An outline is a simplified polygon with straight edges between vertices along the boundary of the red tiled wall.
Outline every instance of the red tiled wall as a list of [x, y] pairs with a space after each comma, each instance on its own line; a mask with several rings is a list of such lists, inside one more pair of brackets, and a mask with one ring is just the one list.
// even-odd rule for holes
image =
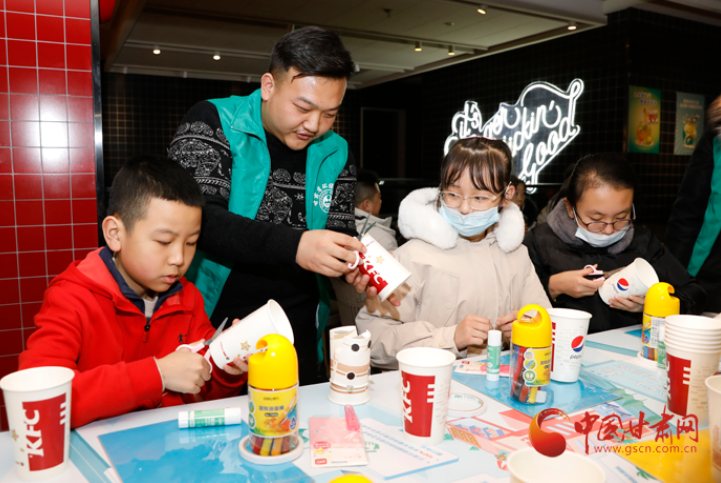
[[[0, 377], [17, 369], [17, 359], [34, 327], [33, 318], [41, 305], [43, 292], [50, 280], [66, 268], [68, 264], [98, 245], [96, 204], [90, 4], [90, 0], [0, 0]], [[0, 429], [7, 430], [4, 402], [0, 393]]]

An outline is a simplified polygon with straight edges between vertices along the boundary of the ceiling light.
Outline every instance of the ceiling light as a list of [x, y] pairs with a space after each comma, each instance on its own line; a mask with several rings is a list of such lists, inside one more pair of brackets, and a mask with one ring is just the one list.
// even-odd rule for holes
[[577, 26], [575, 22], [571, 21], [571, 23], [570, 21], [567, 28], [569, 31], [573, 31], [577, 29]]
[[449, 45], [448, 50], [448, 55], [452, 56], [455, 55], [455, 51], [453, 45]]
[[154, 53], [152, 54], [159, 55], [161, 52], [161, 50], [159, 46], [155, 45], [152, 52]]
[[415, 51], [417, 52], [421, 52], [422, 50], [422, 42], [418, 41], [416, 41], [415, 44]]
[[478, 13], [484, 15], [488, 12], [487, 11], [488, 7], [485, 5], [480, 5], [480, 6], [477, 10]]
[[217, 61], [221, 59], [221, 57], [219, 53], [220, 52], [216, 52], [213, 56], [213, 60], [216, 60]]

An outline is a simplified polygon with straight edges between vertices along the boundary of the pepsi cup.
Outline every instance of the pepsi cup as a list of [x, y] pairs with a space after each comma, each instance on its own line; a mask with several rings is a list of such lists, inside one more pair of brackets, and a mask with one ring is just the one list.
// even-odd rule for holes
[[637, 258], [630, 264], [609, 277], [599, 289], [598, 293], [602, 299], [606, 304], [610, 304], [610, 298], [618, 296], [626, 299], [631, 295], [644, 296], [650, 287], [660, 281], [654, 269], [648, 262], [641, 258]]
[[551, 380], [559, 382], [572, 383], [578, 381], [585, 343], [592, 315], [584, 311], [560, 308], [549, 308], [548, 312], [552, 322], [552, 341]]

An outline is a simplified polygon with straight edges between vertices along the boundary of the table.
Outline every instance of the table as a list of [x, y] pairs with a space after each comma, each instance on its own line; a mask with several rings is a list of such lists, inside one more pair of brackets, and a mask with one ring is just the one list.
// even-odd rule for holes
[[[92, 423], [73, 432], [71, 445], [75, 455], [68, 471], [50, 482], [113, 482], [118, 481], [98, 437], [103, 434], [177, 419], [178, 411], [184, 409], [210, 409], [237, 406], [243, 407], [243, 417], [247, 420], [247, 395], [235, 398], [200, 403], [181, 408], [175, 407], [136, 412], [113, 418]], [[636, 332], [641, 326], [634, 326], [591, 335], [587, 337], [583, 363], [585, 368], [615, 360], [638, 366], [642, 364], [634, 357], [640, 346], [640, 340]], [[343, 417], [343, 407], [330, 403], [327, 398], [329, 387], [328, 383], [311, 386], [299, 388], [298, 410], [306, 428], [308, 418], [313, 416], [332, 417]], [[400, 422], [401, 411], [400, 382], [398, 373], [394, 371], [373, 376], [372, 396], [371, 405], [392, 414], [397, 414]], [[609, 483], [617, 481], [631, 482], [647, 480], [636, 476], [638, 472], [636, 467], [616, 454], [593, 455], [605, 464]], [[443, 470], [446, 474], [457, 472], [460, 477], [455, 480], [466, 483], [487, 481], [492, 482], [508, 481], [508, 473], [500, 468], [502, 462], [497, 460], [498, 468], [490, 468], [486, 475], [480, 474], [477, 467], [469, 472], [462, 469], [463, 458]], [[12, 441], [8, 432], [0, 433], [0, 483], [20, 481], [15, 474]], [[659, 389], [647, 386], [641, 381], [636, 388], [632, 383], [627, 384], [626, 394], [637, 394], [651, 412], [660, 413], [665, 403], [648, 397], [650, 392]], [[508, 423], [501, 414], [509, 408], [485, 396], [481, 396], [488, 406], [488, 410], [482, 417], [485, 421], [502, 426]], [[295, 463], [310, 476], [319, 475], [318, 481], [328, 481], [320, 474], [329, 472], [327, 468], [322, 471], [311, 469], [307, 449], [305, 454]], [[453, 380], [452, 392], [475, 393], [470, 389]], [[482, 456], [493, 463], [495, 457], [482, 451], [475, 451], [474, 456], [476, 461]], [[395, 478], [394, 482], [424, 481], [410, 477]], [[80, 470], [79, 465], [85, 472], [91, 476], [87, 479]], [[425, 481], [436, 481], [430, 474]], [[457, 443], [444, 441], [443, 446]]]

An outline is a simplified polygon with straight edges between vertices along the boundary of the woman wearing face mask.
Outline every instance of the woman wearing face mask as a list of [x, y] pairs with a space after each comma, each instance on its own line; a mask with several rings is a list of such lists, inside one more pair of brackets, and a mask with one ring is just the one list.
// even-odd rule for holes
[[643, 258], [652, 265], [661, 281], [669, 283], [675, 288], [675, 295], [680, 299], [682, 313], [701, 313], [705, 302], [705, 292], [649, 230], [635, 223], [636, 213], [633, 202], [635, 179], [631, 165], [620, 155], [603, 154], [589, 156], [579, 160], [570, 179], [566, 197], [550, 213], [547, 223], [539, 225], [529, 231], [524, 240], [539, 277], [554, 306], [583, 310], [593, 314], [589, 332], [597, 332], [640, 323], [645, 300], [644, 296], [612, 297], [610, 306], [605, 304], [597, 293], [603, 282], [594, 275], [594, 267], [607, 275], [630, 264], [637, 258]]
[[481, 352], [490, 330], [495, 326], [509, 336], [512, 321], [522, 306], [533, 303], [546, 307], [550, 305], [522, 242], [524, 231], [523, 217], [517, 206], [510, 202], [514, 189], [510, 186], [511, 168], [511, 153], [505, 142], [477, 137], [459, 140], [450, 150], [442, 163], [440, 188], [425, 188], [410, 193], [399, 206], [399, 228], [404, 237], [411, 240], [394, 251], [394, 256], [413, 274], [407, 283], [396, 293], [401, 302], [399, 307], [369, 299], [356, 318], [359, 331], [369, 330], [371, 334], [371, 361], [374, 366], [389, 369], [397, 368], [396, 355], [401, 349], [419, 346], [443, 348], [453, 352], [458, 357]]

